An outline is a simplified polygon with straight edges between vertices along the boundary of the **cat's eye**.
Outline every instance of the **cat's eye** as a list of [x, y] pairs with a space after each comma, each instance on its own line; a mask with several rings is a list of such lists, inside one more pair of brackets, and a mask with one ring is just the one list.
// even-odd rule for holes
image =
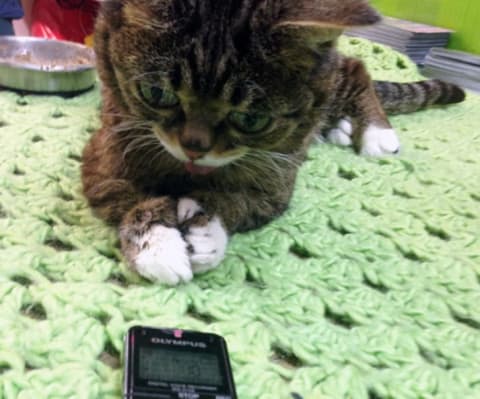
[[269, 127], [272, 121], [272, 118], [268, 116], [263, 114], [238, 112], [234, 111], [229, 113], [228, 118], [229, 122], [236, 128], [241, 131], [245, 133], [258, 133], [263, 131]]
[[148, 105], [154, 108], [170, 108], [175, 106], [179, 104], [179, 99], [175, 93], [169, 90], [164, 89], [158, 86], [143, 82], [139, 84], [139, 91], [142, 98]]

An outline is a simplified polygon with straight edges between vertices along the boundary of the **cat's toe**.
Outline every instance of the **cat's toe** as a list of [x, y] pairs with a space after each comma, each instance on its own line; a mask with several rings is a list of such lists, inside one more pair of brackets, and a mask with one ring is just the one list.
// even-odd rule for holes
[[127, 259], [131, 265], [139, 274], [148, 279], [170, 285], [175, 285], [182, 282], [186, 282], [191, 280], [193, 276], [187, 249], [188, 247], [179, 230], [175, 228], [170, 228], [160, 225], [154, 225], [142, 235], [131, 236], [127, 242], [122, 242], [122, 247]]
[[177, 215], [179, 223], [182, 223], [192, 218], [199, 213], [203, 212], [202, 208], [197, 201], [190, 198], [185, 197], [178, 200], [177, 211]]
[[361, 155], [374, 156], [379, 156], [397, 154], [400, 150], [400, 142], [394, 130], [392, 129], [381, 128], [371, 124], [362, 135], [360, 151]]
[[203, 226], [190, 226], [185, 238], [189, 245], [190, 259], [192, 267], [194, 273], [201, 273], [214, 268], [220, 264], [224, 257], [228, 241], [228, 234], [223, 226], [219, 217], [215, 216]]
[[336, 127], [328, 131], [325, 136], [327, 141], [330, 143], [341, 146], [352, 146], [352, 139], [353, 127], [350, 118], [344, 118], [339, 121]]

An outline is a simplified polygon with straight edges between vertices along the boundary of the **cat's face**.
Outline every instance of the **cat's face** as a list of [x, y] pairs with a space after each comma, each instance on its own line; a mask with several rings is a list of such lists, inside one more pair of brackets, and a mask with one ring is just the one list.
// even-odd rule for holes
[[254, 151], [263, 151], [287, 153], [301, 148], [306, 137], [313, 127], [326, 95], [322, 90], [322, 85], [328, 84], [331, 73], [331, 41], [341, 30], [326, 28], [318, 34], [314, 49], [285, 30], [276, 30], [286, 9], [285, 1], [231, 0], [168, 0], [146, 1], [123, 0], [106, 3], [97, 31], [97, 50], [102, 78], [120, 98], [118, 99], [136, 119], [146, 121], [165, 148], [173, 157], [186, 164], [192, 173], [205, 173], [235, 161]]

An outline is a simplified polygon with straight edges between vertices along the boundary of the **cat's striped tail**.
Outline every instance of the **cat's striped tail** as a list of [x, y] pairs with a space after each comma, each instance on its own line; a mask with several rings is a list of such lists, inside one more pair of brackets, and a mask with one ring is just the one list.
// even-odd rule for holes
[[390, 114], [410, 113], [434, 105], [444, 105], [462, 102], [465, 98], [465, 92], [459, 86], [434, 79], [410, 83], [398, 83], [382, 81], [374, 81], [375, 90], [385, 111]]

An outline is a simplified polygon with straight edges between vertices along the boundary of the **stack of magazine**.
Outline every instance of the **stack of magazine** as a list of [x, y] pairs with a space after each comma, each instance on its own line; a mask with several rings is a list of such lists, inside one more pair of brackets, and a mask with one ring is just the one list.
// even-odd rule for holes
[[388, 17], [384, 17], [381, 22], [373, 26], [349, 29], [344, 33], [350, 36], [355, 36], [368, 39], [391, 47], [409, 56], [412, 60], [418, 64], [423, 64], [425, 58], [431, 47], [446, 47], [452, 32], [452, 30], [442, 28], [424, 24], [416, 23], [410, 21]]
[[441, 48], [432, 48], [425, 59], [424, 67], [422, 69], [423, 74], [429, 77], [436, 78], [457, 84], [465, 88], [480, 92], [480, 56], [454, 50], [449, 50]]

